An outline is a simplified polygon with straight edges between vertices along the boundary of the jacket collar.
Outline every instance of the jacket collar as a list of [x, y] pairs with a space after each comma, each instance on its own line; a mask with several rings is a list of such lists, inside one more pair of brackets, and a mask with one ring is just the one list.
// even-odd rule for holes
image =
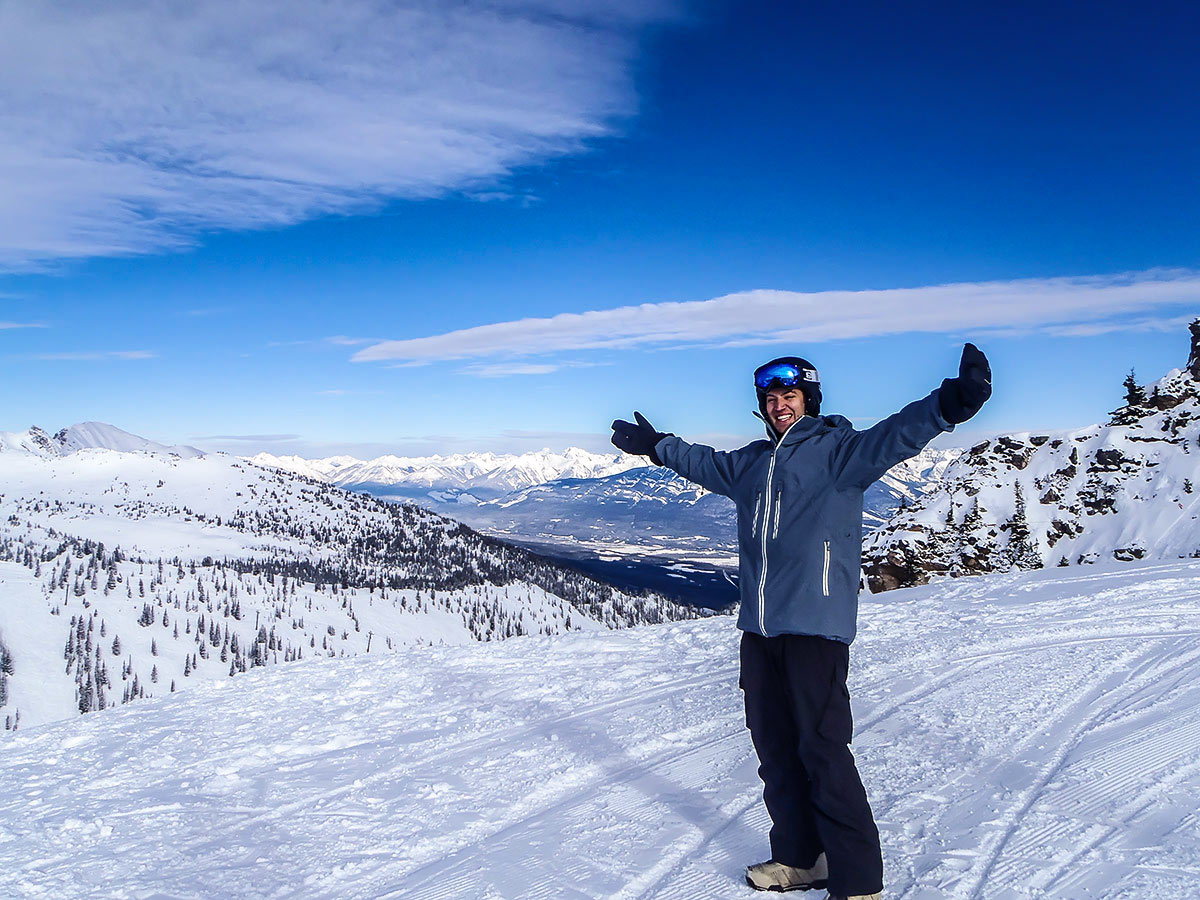
[[803, 416], [793, 423], [783, 435], [778, 435], [765, 416], [758, 411], [754, 411], [754, 415], [764, 423], [768, 438], [776, 447], [780, 446], [785, 442], [792, 443], [814, 433], [823, 423], [821, 418], [807, 415]]

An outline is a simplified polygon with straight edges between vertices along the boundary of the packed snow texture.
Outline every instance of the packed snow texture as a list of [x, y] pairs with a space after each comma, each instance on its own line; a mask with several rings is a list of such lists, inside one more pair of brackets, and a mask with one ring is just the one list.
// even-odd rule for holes
[[[742, 880], [743, 866], [767, 857], [767, 823], [737, 686], [737, 631], [728, 617], [630, 629], [516, 638], [496, 644], [406, 648], [396, 654], [310, 659], [6, 736], [0, 752], [0, 896], [28, 898], [306, 898], [440, 900], [612, 898], [619, 900], [742, 900], [752, 895]], [[850, 681], [856, 719], [855, 753], [882, 831], [888, 899], [1009, 900], [1016, 898], [1178, 900], [1197, 896], [1200, 848], [1200, 562], [1121, 563], [964, 578], [864, 598]]]

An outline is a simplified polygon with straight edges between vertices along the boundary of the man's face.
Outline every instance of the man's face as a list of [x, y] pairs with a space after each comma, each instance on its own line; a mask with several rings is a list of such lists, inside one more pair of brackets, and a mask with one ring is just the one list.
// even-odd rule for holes
[[779, 388], [768, 391], [766, 398], [766, 410], [768, 418], [775, 430], [781, 434], [805, 414], [805, 403], [803, 393], [797, 388]]

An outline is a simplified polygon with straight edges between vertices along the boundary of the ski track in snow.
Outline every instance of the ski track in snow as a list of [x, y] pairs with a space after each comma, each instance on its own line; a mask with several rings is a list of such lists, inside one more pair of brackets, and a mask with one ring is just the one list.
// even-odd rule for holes
[[[210, 898], [405, 900], [688, 900], [756, 897], [742, 880], [743, 866], [767, 856], [767, 821], [737, 686], [737, 631], [729, 617], [687, 623], [460, 647], [408, 648], [391, 655], [301, 662], [17, 733], [0, 745], [0, 897], [183, 900]], [[950, 581], [863, 599], [860, 637], [851, 654], [856, 723], [854, 748], [882, 831], [888, 897], [898, 900], [1147, 900], [1200, 897], [1200, 565], [1188, 561], [999, 575]]]

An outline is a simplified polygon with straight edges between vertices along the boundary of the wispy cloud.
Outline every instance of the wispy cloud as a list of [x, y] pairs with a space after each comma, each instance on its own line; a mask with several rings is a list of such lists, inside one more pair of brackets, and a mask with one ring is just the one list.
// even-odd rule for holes
[[49, 326], [44, 323], [28, 323], [6, 322], [0, 322], [0, 330], [38, 328], [46, 328]]
[[200, 441], [211, 440], [260, 443], [286, 442], [300, 439], [302, 435], [294, 434], [217, 434], [196, 436], [191, 439]]
[[572, 361], [568, 362], [544, 363], [506, 362], [490, 364], [476, 364], [465, 367], [461, 374], [487, 378], [497, 378], [526, 375], [541, 375], [550, 374], [568, 368], [585, 368], [592, 367], [599, 364], [585, 362]]
[[500, 363], [491, 365], [470, 366], [463, 373], [488, 378], [497, 378], [521, 375], [540, 375], [549, 374], [560, 370], [561, 366], [553, 364], [515, 363]]
[[1065, 337], [1090, 337], [1113, 333], [1145, 333], [1149, 332], [1176, 333], [1184, 328], [1200, 314], [1200, 307], [1194, 312], [1185, 316], [1150, 318], [1124, 322], [1101, 322], [1053, 327], [1046, 329], [1050, 335]]
[[702, 301], [655, 303], [490, 324], [422, 338], [384, 341], [356, 352], [352, 360], [414, 364], [432, 361], [503, 356], [532, 356], [589, 349], [670, 348], [686, 346], [742, 346], [799, 342], [810, 343], [913, 332], [966, 334], [984, 329], [1016, 328], [1042, 330], [1089, 325], [1117, 329], [1131, 327], [1116, 318], [1157, 308], [1189, 304], [1200, 311], [1200, 273], [1188, 270], [1153, 270], [1110, 275], [949, 284], [914, 288], [856, 291], [799, 292], [755, 290]]
[[342, 335], [337, 335], [326, 338], [325, 341], [331, 344], [339, 346], [356, 346], [366, 344], [374, 343], [379, 339], [367, 338], [355, 338]]
[[490, 192], [516, 166], [579, 150], [590, 139], [607, 134], [636, 107], [630, 72], [642, 27], [675, 15], [675, 0], [471, 0], [327, 3], [322, 0], [214, 0], [193, 4], [163, 4], [148, 0], [86, 5], [66, 0], [0, 6], [0, 130], [0, 266], [15, 269], [66, 258], [143, 252], [187, 244], [197, 229], [277, 227], [322, 214], [370, 210], [388, 198], [424, 198], [455, 190]]
[[30, 358], [45, 361], [100, 361], [123, 360], [141, 360], [157, 358], [158, 354], [151, 351], [141, 350], [128, 350], [124, 351], [76, 351], [32, 354]]

